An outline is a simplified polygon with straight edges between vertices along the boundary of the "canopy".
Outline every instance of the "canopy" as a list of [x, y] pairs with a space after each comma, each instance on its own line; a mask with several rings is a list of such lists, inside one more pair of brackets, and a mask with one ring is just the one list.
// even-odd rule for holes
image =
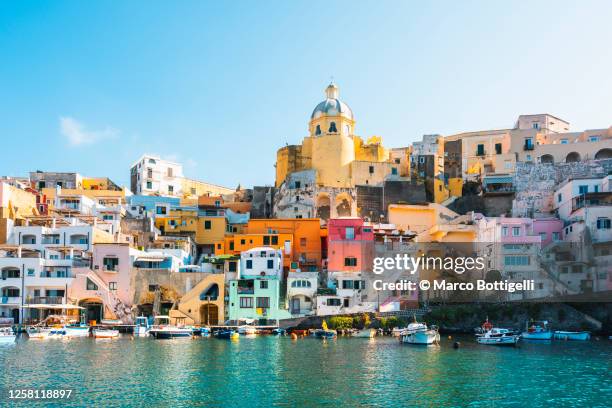
[[69, 310], [76, 309], [85, 309], [84, 307], [76, 306], [78, 305], [64, 304], [29, 304], [23, 306], [24, 308], [43, 309], [65, 309]]

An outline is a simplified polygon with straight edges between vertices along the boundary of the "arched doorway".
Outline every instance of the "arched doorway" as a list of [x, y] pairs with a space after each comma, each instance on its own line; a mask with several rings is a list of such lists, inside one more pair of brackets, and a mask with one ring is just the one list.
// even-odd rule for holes
[[554, 162], [554, 157], [551, 155], [549, 154], [545, 154], [540, 157], [540, 163], [545, 164], [553, 164]]
[[19, 309], [15, 308], [11, 310], [11, 316], [13, 319], [13, 321], [15, 324], [20, 323], [20, 313]]
[[612, 157], [612, 149], [606, 148], [599, 150], [595, 155], [595, 159], [599, 160], [602, 159], [611, 159]]
[[576, 152], [570, 152], [566, 157], [566, 163], [579, 162], [581, 158], [580, 154]]
[[352, 199], [347, 193], [342, 193], [335, 197], [335, 206], [336, 212], [338, 217], [350, 217], [352, 214]]
[[211, 325], [218, 325], [219, 321], [218, 322], [219, 317], [218, 306], [214, 304], [209, 303], [201, 306], [200, 309], [200, 324]]
[[81, 311], [85, 316], [87, 322], [94, 320], [99, 323], [104, 317], [103, 310], [103, 303], [100, 299], [96, 298], [89, 298], [79, 301], [79, 306], [86, 308]]
[[316, 199], [316, 216], [324, 220], [328, 220], [330, 217], [330, 208], [331, 204], [329, 194], [319, 194]]

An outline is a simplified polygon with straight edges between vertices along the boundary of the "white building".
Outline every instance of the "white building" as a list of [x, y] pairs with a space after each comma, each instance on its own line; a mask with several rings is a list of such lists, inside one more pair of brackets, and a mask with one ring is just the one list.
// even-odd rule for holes
[[612, 190], [612, 174], [601, 178], [575, 178], [569, 179], [560, 185], [554, 193], [554, 209], [558, 212], [559, 218], [567, 221], [571, 218], [574, 212], [584, 207], [593, 207], [605, 205], [610, 205], [610, 198]]
[[183, 168], [181, 164], [162, 159], [158, 157], [150, 155], [143, 155], [140, 159], [133, 164], [130, 171], [132, 193], [142, 195], [182, 196], [183, 192], [182, 190]]
[[289, 303], [289, 310], [293, 316], [305, 316], [314, 314], [314, 299], [317, 293], [318, 281], [318, 272], [290, 272], [287, 281], [287, 296]]
[[270, 247], [256, 247], [241, 253], [239, 279], [252, 278], [263, 278], [283, 280], [283, 251], [279, 249], [278, 250]]

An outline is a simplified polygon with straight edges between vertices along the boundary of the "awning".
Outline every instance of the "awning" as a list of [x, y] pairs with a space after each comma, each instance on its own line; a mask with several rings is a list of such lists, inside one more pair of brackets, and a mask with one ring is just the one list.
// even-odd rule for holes
[[146, 256], [144, 257], [138, 257], [137, 256], [136, 261], [153, 262], [160, 262], [165, 260], [165, 257], [156, 257]]
[[29, 304], [23, 306], [24, 308], [41, 309], [64, 309], [68, 310], [81, 309], [85, 309], [84, 307], [76, 306], [78, 305], [64, 304]]
[[504, 175], [506, 176], [485, 176], [483, 180], [483, 185], [494, 184], [512, 184], [513, 182], [513, 177], [508, 175]]

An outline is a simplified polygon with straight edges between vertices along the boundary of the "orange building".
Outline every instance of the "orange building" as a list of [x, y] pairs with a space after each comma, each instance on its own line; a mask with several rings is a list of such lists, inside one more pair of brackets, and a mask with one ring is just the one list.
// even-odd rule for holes
[[291, 270], [299, 269], [302, 271], [317, 271], [321, 270], [322, 252], [326, 246], [323, 241], [326, 239], [326, 230], [322, 229], [318, 218], [310, 218], [306, 219], [250, 219], [244, 231], [247, 234], [259, 234], [278, 235], [289, 234], [293, 236], [291, 255]]
[[230, 235], [226, 235], [223, 241], [215, 242], [215, 255], [239, 255], [244, 251], [263, 246], [270, 247], [277, 249], [283, 250], [283, 265], [286, 272], [291, 268], [293, 245], [293, 234], [249, 234], [237, 233]]

